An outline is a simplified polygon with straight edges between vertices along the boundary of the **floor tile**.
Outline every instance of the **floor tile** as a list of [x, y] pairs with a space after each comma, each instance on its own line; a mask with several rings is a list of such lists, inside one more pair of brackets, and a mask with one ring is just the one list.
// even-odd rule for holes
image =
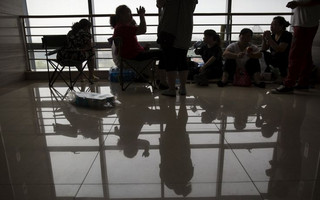
[[315, 199], [319, 199], [319, 194], [320, 188], [318, 183], [314, 181], [280, 181], [272, 180], [268, 182], [255, 182], [255, 184], [260, 192], [264, 199], [277, 199], [281, 200], [290, 199], [294, 200], [305, 199], [311, 200]]
[[6, 200], [25, 199], [40, 199], [53, 200], [59, 198], [70, 198], [74, 197], [76, 192], [79, 187], [79, 185], [63, 185], [62, 187], [64, 191], [64, 192], [60, 189], [59, 188], [49, 184], [33, 185], [34, 184], [22, 183], [24, 184], [8, 185], [2, 185], [0, 186], [1, 198]]
[[[209, 149], [193, 150], [190, 155], [191, 169], [184, 160], [185, 165], [179, 165], [179, 161], [175, 161], [165, 160], [166, 157], [161, 157], [158, 150], [154, 149], [150, 150], [150, 156], [146, 158], [142, 156], [144, 149], [140, 149], [132, 159], [125, 156], [121, 148], [118, 150], [108, 150], [100, 153], [99, 157], [95, 161], [78, 193], [77, 197], [89, 197], [90, 195], [107, 194], [109, 198], [155, 198], [166, 197], [178, 197], [184, 194], [190, 197], [203, 197], [226, 196], [254, 196], [260, 198], [259, 194], [231, 150], [226, 150], [221, 156], [216, 149]], [[224, 164], [223, 169], [219, 169], [218, 163], [220, 158]], [[162, 156], [166, 156], [163, 151]], [[112, 144], [107, 142], [110, 146]]]
[[117, 99], [116, 107], [98, 110], [71, 104], [67, 99], [69, 92], [61, 83], [57, 83], [56, 90], [50, 90], [45, 82], [26, 85], [0, 95], [0, 147], [1, 169], [0, 192], [8, 199], [161, 199], [186, 198], [195, 199], [243, 199], [247, 200], [276, 199], [312, 199], [312, 195], [317, 198], [319, 194], [319, 134], [320, 130], [319, 105], [320, 91], [312, 88], [309, 92], [296, 92], [292, 95], [272, 95], [268, 92], [274, 85], [267, 85], [267, 89], [234, 87], [218, 88], [214, 83], [206, 87], [199, 87], [194, 84], [187, 84], [187, 95], [174, 98], [163, 96], [157, 89], [153, 92], [142, 84], [136, 84], [125, 91], [120, 90], [119, 83], [100, 82], [93, 85], [79, 84], [75, 91], [89, 91], [101, 93], [112, 93]]

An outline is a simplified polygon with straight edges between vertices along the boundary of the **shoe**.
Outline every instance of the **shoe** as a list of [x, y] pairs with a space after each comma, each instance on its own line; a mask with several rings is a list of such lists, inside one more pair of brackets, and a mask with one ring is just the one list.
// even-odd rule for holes
[[295, 87], [294, 85], [294, 89], [299, 90], [309, 90], [309, 86], [296, 85]]
[[163, 91], [162, 92], [161, 94], [165, 96], [175, 97], [176, 96], [176, 92], [177, 91], [168, 89]]
[[184, 88], [179, 88], [179, 93], [181, 96], [185, 96], [186, 94], [186, 89]]
[[220, 81], [217, 82], [218, 87], [223, 87], [227, 85], [227, 83], [225, 83], [220, 80]]
[[280, 87], [271, 90], [271, 93], [276, 94], [292, 94], [294, 90], [294, 88], [292, 87], [287, 87], [283, 85], [278, 86]]
[[89, 80], [93, 82], [96, 82], [100, 80], [100, 78], [94, 75], [91, 77], [89, 77]]
[[262, 82], [258, 83], [254, 83], [254, 86], [261, 88], [265, 88], [265, 82]]

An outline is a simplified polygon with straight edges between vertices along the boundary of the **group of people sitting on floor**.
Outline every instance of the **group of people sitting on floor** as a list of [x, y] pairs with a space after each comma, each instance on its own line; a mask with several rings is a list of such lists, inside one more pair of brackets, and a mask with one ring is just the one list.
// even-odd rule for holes
[[[223, 52], [221, 48], [219, 35], [213, 30], [206, 30], [204, 33], [203, 44], [200, 48], [196, 48], [195, 53], [201, 56], [205, 64], [199, 68], [199, 74], [194, 75], [194, 81], [200, 85], [208, 85], [208, 79], [219, 79], [222, 77], [217, 83], [218, 87], [223, 87], [227, 85], [230, 80], [232, 80], [234, 85], [247, 86], [251, 84], [251, 79], [256, 87], [265, 88], [265, 83], [261, 81], [261, 69], [259, 60], [263, 56], [267, 66], [266, 71], [270, 72], [272, 68], [278, 68], [283, 79], [287, 74], [289, 52], [292, 38], [292, 34], [285, 29], [290, 25], [282, 16], [278, 16], [273, 19], [270, 27], [271, 31], [264, 31], [262, 38], [262, 47], [260, 48], [250, 42], [253, 36], [253, 31], [247, 28], [240, 30], [239, 41], [229, 44]], [[224, 65], [222, 61], [224, 58]]]

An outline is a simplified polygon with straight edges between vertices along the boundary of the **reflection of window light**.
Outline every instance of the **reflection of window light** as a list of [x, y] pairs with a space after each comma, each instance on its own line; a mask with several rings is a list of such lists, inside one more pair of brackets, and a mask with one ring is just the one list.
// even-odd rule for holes
[[[54, 1], [44, 0], [26, 0], [29, 15], [89, 15], [89, 0], [58, 0]], [[32, 27], [25, 31], [31, 35], [25, 39], [31, 43], [41, 43], [41, 35], [60, 34], [66, 34], [70, 29], [73, 23], [77, 22], [81, 17], [68, 18], [29, 18], [27, 24]], [[137, 5], [137, 1], [125, 0], [112, 1], [98, 0], [92, 1], [92, 14], [114, 14], [116, 7], [122, 4], [126, 4], [132, 11], [136, 15], [136, 7], [142, 5], [146, 8], [147, 14], [152, 14], [159, 13], [154, 1], [146, 0], [141, 0]], [[272, 7], [270, 7], [270, 1], [263, 2], [259, 1], [251, 0], [245, 2], [238, 0], [232, 0], [232, 12], [237, 13], [241, 13], [252, 12], [256, 13], [267, 12], [291, 12], [285, 6], [288, 1], [282, 0], [271, 0]], [[231, 37], [224, 38], [233, 41], [237, 41], [239, 32], [243, 28], [250, 28], [255, 29], [255, 24], [259, 24], [259, 33], [269, 29], [273, 16], [242, 16], [236, 15], [232, 17], [232, 32]], [[194, 16], [194, 26], [192, 40], [196, 41], [203, 38], [202, 32], [206, 29], [213, 29], [220, 34], [221, 26], [227, 24], [227, 15], [220, 16], [214, 15], [212, 16]], [[95, 17], [93, 21], [94, 25], [93, 34], [94, 32], [94, 41], [98, 43], [105, 43], [112, 34], [114, 30], [110, 28], [109, 17]], [[200, 0], [195, 10], [195, 14], [200, 13], [207, 13], [211, 14], [222, 13], [227, 13], [227, 0], [218, 1], [212, 4], [212, 0]], [[157, 32], [158, 16], [146, 16], [147, 26], [147, 34], [138, 36], [140, 42], [155, 42], [157, 38], [156, 34]], [[99, 49], [96, 55], [96, 64], [98, 70], [107, 70], [114, 66], [111, 56], [110, 51]], [[43, 59], [43, 52], [30, 52], [30, 58], [35, 60], [30, 60], [30, 64], [32, 71], [46, 71], [46, 64]], [[290, 16], [286, 15], [285, 18], [290, 22]], [[138, 16], [133, 16], [138, 21]], [[268, 4], [262, 7], [261, 4]]]
[[[162, 191], [159, 162], [161, 162], [161, 156], [159, 152], [159, 139], [161, 135], [161, 126], [160, 122], [144, 125], [139, 138], [148, 140], [151, 144], [150, 153], [152, 160], [141, 156], [143, 149], [139, 150], [137, 156], [133, 158], [126, 158], [123, 154], [123, 150], [117, 144], [119, 137], [114, 134], [113, 128], [119, 125], [117, 114], [102, 116], [100, 125], [105, 127], [101, 134], [104, 143], [98, 140], [86, 139], [80, 136], [74, 137], [68, 137], [54, 132], [52, 124], [56, 120], [64, 124], [70, 124], [57, 101], [52, 95], [48, 87], [33, 88], [37, 115], [40, 128], [45, 126], [47, 149], [49, 154], [56, 197], [66, 198], [77, 197], [106, 199], [111, 198], [140, 198], [141, 194], [146, 197], [152, 198], [169, 197], [176, 197], [173, 191], [165, 186]], [[227, 117], [227, 121], [217, 120], [210, 124], [202, 124], [199, 113], [205, 111], [199, 104], [193, 103], [198, 99], [188, 95], [187, 100], [188, 119], [187, 130], [189, 135], [191, 150], [191, 157], [194, 168], [194, 173], [191, 183], [193, 196], [220, 197], [239, 194], [229, 189], [239, 186], [243, 189], [240, 194], [244, 196], [257, 195], [252, 191], [256, 191], [237, 159], [239, 156], [245, 159], [264, 158], [259, 162], [247, 161], [255, 171], [251, 173], [260, 180], [269, 180], [264, 171], [270, 167], [269, 162], [273, 156], [275, 143], [278, 136], [277, 132], [269, 139], [261, 137], [261, 132], [254, 125], [255, 115], [249, 115], [247, 128], [242, 132], [235, 132], [233, 125], [233, 116]], [[155, 108], [160, 109], [159, 96], [154, 96], [152, 105], [149, 109]], [[110, 92], [110, 86], [97, 86], [96, 90], [105, 93]], [[68, 87], [55, 87], [63, 94], [67, 91]], [[220, 130], [220, 123], [229, 123], [225, 130]], [[198, 111], [193, 113], [191, 105]], [[179, 110], [180, 105], [176, 105], [174, 109]], [[138, 169], [132, 174], [132, 168]], [[232, 152], [229, 145], [233, 146]]]
[[[51, 163], [52, 167], [53, 178], [57, 197], [74, 197], [83, 181], [86, 177], [83, 176], [87, 173], [91, 166], [91, 162], [86, 162], [89, 160], [93, 161], [97, 154], [97, 152], [82, 152], [79, 154], [75, 154], [71, 152], [50, 152]], [[88, 178], [84, 184], [95, 184], [95, 194], [90, 193], [90, 197], [103, 197], [102, 183], [101, 176], [101, 169], [92, 169], [88, 175], [91, 179]], [[96, 158], [94, 166], [92, 167], [96, 167], [100, 166], [100, 160]]]

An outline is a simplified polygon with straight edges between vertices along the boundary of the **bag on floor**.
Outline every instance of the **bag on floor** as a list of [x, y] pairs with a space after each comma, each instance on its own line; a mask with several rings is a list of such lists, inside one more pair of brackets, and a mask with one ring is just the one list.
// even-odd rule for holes
[[115, 105], [115, 99], [113, 95], [109, 94], [102, 94], [91, 92], [70, 92], [69, 96], [69, 100], [72, 104], [83, 107], [87, 107], [96, 109], [113, 108]]

